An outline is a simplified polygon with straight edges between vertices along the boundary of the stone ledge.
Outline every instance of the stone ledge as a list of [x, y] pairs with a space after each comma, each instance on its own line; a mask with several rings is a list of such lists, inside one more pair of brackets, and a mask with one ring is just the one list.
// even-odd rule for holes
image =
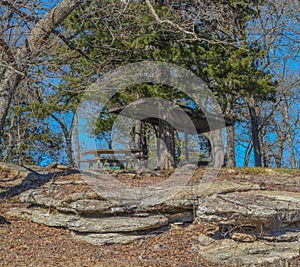
[[67, 228], [76, 232], [87, 233], [120, 233], [128, 232], [143, 231], [151, 229], [155, 229], [160, 227], [168, 225], [168, 218], [162, 215], [150, 215], [146, 217], [124, 217], [117, 216], [113, 217], [93, 218], [88, 218], [79, 216], [63, 214], [64, 213], [52, 213], [42, 209], [15, 208], [17, 209], [11, 209], [7, 214], [11, 216], [15, 216], [28, 219], [34, 222], [45, 225], [50, 226]]
[[212, 238], [206, 237], [201, 237], [198, 244], [193, 247], [195, 251], [199, 253], [199, 256], [205, 258], [209, 261], [220, 264], [239, 266], [258, 266], [263, 263], [271, 263], [278, 260], [283, 259], [289, 259], [299, 255], [300, 241], [290, 242], [275, 242], [257, 241], [248, 243], [238, 242], [231, 239], [216, 240]]
[[279, 191], [251, 191], [247, 192], [239, 192], [224, 194], [215, 194], [200, 200], [196, 214], [198, 218], [206, 222], [215, 223], [221, 225], [246, 226], [251, 226], [255, 228], [259, 231], [267, 229], [273, 229], [286, 227], [300, 224], [300, 193], [296, 193]]

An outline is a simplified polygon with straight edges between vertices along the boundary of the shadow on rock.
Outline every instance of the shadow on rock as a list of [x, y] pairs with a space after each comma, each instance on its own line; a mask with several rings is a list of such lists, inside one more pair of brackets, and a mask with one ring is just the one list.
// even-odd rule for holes
[[4, 217], [0, 215], [0, 224], [10, 224], [10, 222]]
[[21, 194], [21, 193], [30, 189], [35, 189], [40, 187], [51, 180], [59, 177], [77, 173], [79, 173], [79, 171], [74, 169], [64, 170], [66, 171], [60, 171], [41, 173], [28, 167], [24, 166], [22, 166], [23, 170], [25, 170], [25, 174], [23, 179], [20, 178], [20, 184], [15, 185], [7, 189], [6, 191], [0, 192], [0, 198], [7, 199], [15, 196]]

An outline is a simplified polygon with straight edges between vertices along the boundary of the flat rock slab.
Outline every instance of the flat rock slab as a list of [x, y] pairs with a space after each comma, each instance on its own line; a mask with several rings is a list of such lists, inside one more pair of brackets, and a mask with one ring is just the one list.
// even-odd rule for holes
[[111, 233], [126, 232], [143, 231], [151, 229], [155, 229], [164, 226], [168, 224], [168, 220], [167, 217], [160, 215], [155, 215], [147, 217], [121, 217], [99, 218], [82, 218], [69, 224], [68, 227], [70, 229], [78, 232]]
[[127, 244], [139, 239], [142, 239], [146, 237], [145, 235], [135, 235], [114, 233], [98, 234], [82, 234], [74, 233], [73, 231], [72, 235], [74, 239], [83, 241], [96, 245], [102, 245], [123, 244]]
[[273, 229], [282, 228], [287, 226], [296, 227], [300, 224], [300, 193], [287, 192], [281, 191], [249, 191], [247, 192], [237, 192], [225, 194], [216, 194], [200, 199], [199, 200], [198, 208], [196, 214], [198, 218], [204, 221], [221, 225], [248, 226], [253, 226], [259, 230], [264, 229]]
[[299, 255], [300, 244], [299, 240], [294, 242], [272, 242], [256, 241], [251, 243], [247, 243], [237, 242], [231, 239], [215, 240], [211, 238], [205, 238], [201, 237], [198, 245], [194, 246], [194, 248], [199, 254], [199, 256], [203, 257], [212, 262], [237, 266], [253, 266], [258, 265], [264, 263], [271, 263], [278, 260], [283, 260], [292, 258]]
[[75, 193], [69, 195], [62, 199], [57, 198], [49, 195], [46, 190], [38, 189], [33, 190], [29, 190], [25, 192], [20, 195], [20, 201], [30, 203], [37, 206], [54, 208], [59, 211], [66, 212], [70, 212], [76, 214], [114, 214], [114, 210], [112, 205], [107, 201], [100, 198], [97, 194], [93, 192]]
[[[159, 205], [159, 200], [153, 202], [153, 198], [146, 198], [141, 195], [139, 200], [133, 190], [131, 195], [135, 195], [135, 199], [132, 203], [131, 201], [119, 203], [116, 201], [111, 202], [110, 197], [107, 199], [99, 193], [97, 193], [89, 189], [85, 192], [71, 194], [64, 197], [65, 198], [57, 197], [59, 193], [64, 190], [64, 183], [58, 186], [51, 182], [38, 189], [28, 190], [20, 195], [20, 201], [43, 207], [53, 207], [60, 211], [67, 212], [72, 212], [76, 214], [105, 214], [126, 213], [131, 214], [135, 212], [155, 212], [174, 213], [183, 212], [189, 210], [193, 210], [199, 197], [209, 196], [215, 194], [223, 194], [231, 192], [242, 192], [252, 190], [259, 190], [260, 188], [259, 184], [237, 183], [228, 182], [209, 183], [202, 183], [198, 185], [178, 187], [178, 186], [171, 187], [167, 189], [168, 193], [172, 196]], [[164, 190], [152, 188], [153, 196], [157, 196], [158, 199], [164, 195]]]
[[109, 233], [128, 232], [143, 231], [151, 229], [155, 229], [164, 226], [168, 225], [168, 218], [162, 215], [154, 215], [146, 217], [125, 217], [117, 216], [113, 217], [95, 218], [87, 218], [73, 215], [69, 215], [61, 213], [50, 213], [42, 209], [38, 209], [16, 208], [17, 209], [12, 209], [7, 213], [10, 215], [30, 219], [31, 221], [49, 226], [62, 227], [78, 232], [87, 233]]

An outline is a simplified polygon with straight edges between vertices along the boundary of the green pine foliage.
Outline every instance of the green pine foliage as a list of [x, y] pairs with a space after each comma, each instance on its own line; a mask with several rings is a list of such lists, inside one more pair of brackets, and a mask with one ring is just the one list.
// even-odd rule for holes
[[[245, 97], [250, 95], [261, 101], [272, 100], [275, 94], [273, 77], [263, 69], [265, 52], [258, 44], [248, 43], [247, 26], [256, 16], [258, 12], [256, 8], [260, 1], [239, 1], [227, 0], [217, 4], [223, 6], [224, 12], [228, 12], [228, 16], [234, 17], [234, 23], [230, 25], [220, 25], [220, 19], [216, 13], [214, 20], [196, 19], [194, 29], [199, 38], [195, 40], [166, 23], [161, 24], [155, 21], [147, 6], [141, 1], [131, 1], [125, 6], [122, 1], [104, 0], [89, 0], [66, 19], [60, 28], [63, 35], [68, 36], [68, 45], [62, 41], [58, 41], [51, 54], [46, 51], [41, 55], [39, 67], [35, 68], [32, 72], [41, 72], [45, 75], [55, 74], [58, 78], [54, 86], [40, 87], [38, 96], [31, 98], [24, 104], [16, 105], [14, 109], [15, 116], [29, 116], [36, 117], [41, 121], [47, 121], [54, 114], [65, 117], [74, 115], [85, 89], [105, 73], [128, 63], [145, 60], [165, 61], [179, 65], [193, 72], [206, 82], [214, 93], [220, 104], [225, 115], [233, 119], [237, 118]], [[126, 105], [142, 97], [159, 97], [167, 99], [179, 104], [196, 103], [186, 95], [163, 84], [143, 84], [125, 88], [109, 100], [107, 108], [117, 105]], [[171, 20], [179, 14], [185, 14], [177, 21], [179, 25], [186, 22], [185, 15], [193, 16], [193, 1], [179, 1], [172, 11], [166, 7], [165, 1], [156, 1], [155, 8], [157, 14]], [[95, 134], [100, 138], [109, 136], [115, 116], [103, 110], [98, 119]], [[60, 151], [62, 139], [58, 140], [52, 145], [47, 143], [54, 131], [46, 127], [49, 132], [49, 136], [39, 140], [49, 151], [53, 146], [55, 151]], [[208, 10], [213, 5], [213, 1], [203, 1], [203, 5], [207, 5]], [[70, 132], [73, 126], [67, 125]], [[43, 66], [43, 59], [48, 63]], [[219, 31], [211, 31], [214, 27]], [[49, 37], [49, 43], [54, 41]]]

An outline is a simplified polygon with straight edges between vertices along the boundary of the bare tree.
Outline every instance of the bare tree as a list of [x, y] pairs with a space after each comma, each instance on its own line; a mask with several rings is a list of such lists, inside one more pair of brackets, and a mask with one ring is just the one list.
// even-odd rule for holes
[[[7, 0], [8, 1], [1, 1], [1, 16], [2, 14], [0, 37], [1, 71], [0, 94], [0, 130], [3, 130], [11, 101], [16, 89], [20, 83], [26, 76], [31, 60], [39, 54], [49, 35], [57, 30], [57, 28], [61, 23], [75, 8], [79, 6], [82, 1], [78, 0], [61, 0], [56, 6], [47, 11], [46, 5], [42, 6], [39, 1], [25, 1], [27, 2]], [[42, 18], [39, 17], [46, 11]], [[49, 7], [52, 4], [47, 3]]]
[[287, 81], [281, 83], [278, 87], [278, 96], [280, 100], [279, 104], [269, 118], [271, 125], [265, 125], [266, 130], [273, 138], [266, 138], [266, 145], [274, 159], [277, 168], [284, 166], [288, 166], [293, 168], [297, 168], [296, 153], [299, 153], [299, 143], [300, 116], [298, 108], [300, 104], [299, 93], [299, 87], [300, 83], [296, 81], [292, 82], [293, 77], [286, 75]]
[[[292, 0], [276, 1], [265, 0], [258, 9], [259, 13], [258, 18], [255, 22], [248, 27], [254, 42], [259, 42], [262, 46], [265, 52], [265, 60], [262, 68], [266, 69], [273, 74], [278, 83], [276, 101], [271, 106], [263, 102], [264, 109], [260, 109], [262, 112], [261, 123], [260, 127], [264, 137], [260, 140], [265, 150], [263, 153], [271, 160], [273, 157], [274, 163], [278, 168], [284, 165], [295, 168], [297, 163], [295, 157], [297, 139], [299, 123], [299, 99], [297, 89], [299, 85], [299, 75], [300, 71], [299, 67], [300, 45], [299, 18], [299, 10], [300, 6], [299, 1]], [[283, 163], [284, 154], [288, 155], [289, 163]]]

